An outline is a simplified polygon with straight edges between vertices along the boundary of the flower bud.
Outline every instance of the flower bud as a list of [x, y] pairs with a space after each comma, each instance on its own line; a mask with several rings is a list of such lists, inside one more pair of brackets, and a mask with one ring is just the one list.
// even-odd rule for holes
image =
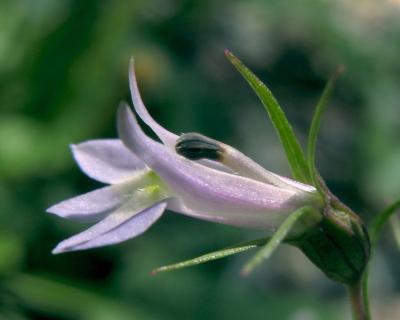
[[307, 257], [330, 278], [335, 281], [350, 285], [356, 283], [361, 277], [364, 271], [370, 256], [370, 243], [368, 235], [359, 217], [345, 208], [334, 208], [329, 205], [324, 210], [322, 219], [316, 226], [306, 231], [300, 238], [289, 242], [300, 248]]

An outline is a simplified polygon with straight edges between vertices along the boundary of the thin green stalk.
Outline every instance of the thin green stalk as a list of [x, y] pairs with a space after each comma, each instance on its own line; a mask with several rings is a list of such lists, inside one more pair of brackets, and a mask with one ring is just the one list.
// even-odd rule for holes
[[361, 281], [359, 281], [353, 285], [348, 287], [348, 291], [352, 309], [353, 320], [371, 320], [370, 316], [369, 311], [370, 310], [366, 309], [365, 301], [363, 297], [363, 293]]

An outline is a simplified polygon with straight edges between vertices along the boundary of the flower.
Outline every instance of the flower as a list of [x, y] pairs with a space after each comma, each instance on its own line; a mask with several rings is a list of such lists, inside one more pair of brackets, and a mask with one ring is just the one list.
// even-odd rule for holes
[[[323, 203], [315, 188], [269, 172], [234, 148], [198, 134], [187, 134], [180, 137], [170, 132], [157, 123], [150, 115], [144, 105], [139, 92], [132, 60], [129, 73], [130, 87], [135, 111], [144, 122], [155, 132], [162, 142], [158, 142], [150, 138], [142, 131], [129, 107], [125, 103], [120, 106], [117, 117], [118, 131], [120, 139], [92, 140], [70, 147], [75, 159], [82, 171], [92, 178], [110, 185], [99, 189], [64, 201], [51, 207], [47, 211], [62, 217], [79, 221], [95, 221], [98, 222], [86, 230], [58, 244], [53, 253], [81, 250], [118, 243], [140, 235], [159, 219], [166, 209], [204, 220], [242, 227], [261, 229], [270, 234], [294, 211], [306, 205], [321, 210]], [[305, 227], [300, 226], [293, 231], [293, 235], [301, 233]]]

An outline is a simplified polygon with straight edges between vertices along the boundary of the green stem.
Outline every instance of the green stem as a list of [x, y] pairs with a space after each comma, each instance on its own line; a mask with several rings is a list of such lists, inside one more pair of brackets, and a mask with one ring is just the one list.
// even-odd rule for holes
[[352, 309], [353, 320], [371, 320], [370, 315], [368, 308], [365, 304], [364, 302], [365, 300], [363, 296], [362, 283], [361, 281], [357, 281], [355, 284], [348, 287], [348, 291]]
[[370, 309], [369, 294], [368, 280], [369, 274], [369, 262], [365, 270], [361, 281], [361, 286], [363, 302], [365, 309], [367, 313], [368, 317], [367, 319], [371, 319]]

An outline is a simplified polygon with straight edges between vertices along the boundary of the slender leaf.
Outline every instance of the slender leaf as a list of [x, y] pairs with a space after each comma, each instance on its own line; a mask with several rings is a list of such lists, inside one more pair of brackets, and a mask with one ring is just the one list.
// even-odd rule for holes
[[300, 145], [286, 116], [273, 95], [263, 82], [236, 57], [230, 51], [226, 50], [225, 53], [228, 59], [245, 79], [258, 96], [265, 108], [277, 132], [286, 154], [291, 170], [293, 176], [296, 180], [307, 183], [312, 183], [305, 157]]
[[6, 293], [20, 301], [26, 306], [33, 310], [41, 311], [40, 314], [53, 315], [57, 315], [57, 319], [94, 319], [93, 314], [100, 314], [104, 315], [104, 319], [132, 319], [132, 314], [137, 319], [155, 319], [148, 315], [147, 311], [143, 306], [138, 303], [133, 302], [127, 303], [106, 295], [99, 293], [99, 288], [86, 288], [82, 283], [76, 284], [70, 284], [71, 280], [56, 280], [48, 277], [32, 274], [24, 274], [18, 273], [3, 280], [2, 281], [2, 288]]
[[311, 209], [308, 207], [304, 207], [297, 210], [287, 217], [274, 234], [268, 242], [259, 251], [245, 266], [242, 270], [241, 275], [247, 276], [256, 267], [262, 262], [270, 257], [274, 253], [277, 248], [285, 239], [285, 238], [294, 226], [297, 221], [307, 212]]
[[398, 200], [395, 202], [380, 213], [373, 218], [375, 219], [372, 220], [368, 229], [371, 242], [371, 247], [373, 250], [379, 237], [383, 229], [383, 228], [387, 222], [392, 216], [392, 215], [396, 213], [396, 211], [400, 210], [400, 200]]
[[317, 140], [320, 127], [321, 123], [322, 116], [328, 103], [330, 99], [337, 79], [344, 70], [343, 66], [339, 66], [326, 85], [318, 103], [316, 107], [312, 121], [308, 138], [307, 155], [307, 159], [309, 174], [312, 180], [313, 185], [322, 193], [323, 188], [320, 183], [320, 179], [319, 174], [316, 168], [315, 153]]
[[175, 270], [193, 266], [204, 263], [214, 260], [223, 258], [232, 255], [236, 254], [241, 253], [254, 248], [259, 247], [267, 243], [270, 238], [266, 237], [268, 238], [263, 238], [245, 242], [240, 244], [234, 245], [221, 250], [215, 251], [192, 259], [177, 263], [160, 267], [153, 270], [152, 273], [153, 275], [157, 274], [161, 272], [173, 271]]
[[[370, 224], [368, 229], [371, 243], [371, 257], [374, 252], [377, 242], [387, 221], [400, 209], [400, 200], [399, 199], [380, 213], [374, 217]], [[369, 311], [369, 282], [368, 284], [369, 276], [369, 265], [368, 265], [363, 277], [362, 282], [363, 292], [364, 304]]]

